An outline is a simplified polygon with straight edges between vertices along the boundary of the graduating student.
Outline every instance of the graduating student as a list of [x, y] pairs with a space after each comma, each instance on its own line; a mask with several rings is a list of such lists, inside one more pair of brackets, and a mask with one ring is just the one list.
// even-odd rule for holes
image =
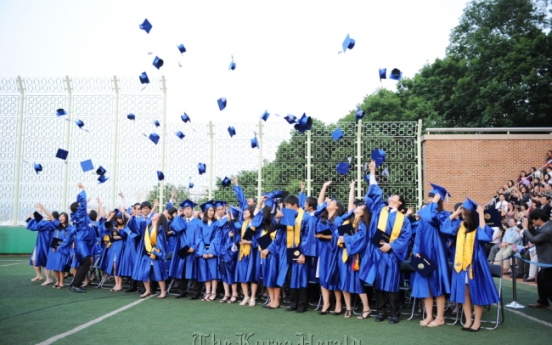
[[[448, 234], [456, 236], [456, 245], [452, 278], [452, 283], [450, 300], [462, 304], [466, 321], [462, 330], [473, 332], [479, 331], [483, 306], [492, 304], [499, 301], [498, 295], [489, 267], [485, 253], [485, 244], [491, 240], [493, 230], [485, 224], [484, 209], [468, 198], [463, 205], [456, 210], [442, 226], [441, 231]], [[475, 318], [472, 321], [472, 303], [474, 307]], [[457, 219], [461, 213], [463, 221]]]
[[[64, 273], [68, 264], [69, 256], [58, 250], [58, 246], [68, 246], [71, 242], [70, 234], [72, 226], [69, 225], [69, 217], [67, 213], [64, 212], [59, 215], [58, 222], [59, 226], [54, 230], [54, 234], [52, 238], [52, 245], [50, 246], [50, 250], [48, 254], [48, 260], [45, 268], [49, 271], [54, 271], [55, 283], [53, 287], [59, 289], [64, 288]], [[53, 241], [61, 241], [61, 243], [54, 244]]]
[[[450, 294], [450, 276], [448, 266], [449, 253], [446, 247], [445, 237], [441, 234], [440, 229], [450, 216], [450, 212], [443, 209], [443, 200], [448, 194], [445, 188], [432, 184], [430, 185], [434, 188], [429, 194], [431, 201], [427, 206], [423, 208], [418, 212], [420, 219], [416, 231], [416, 235], [412, 252], [414, 257], [426, 260], [434, 266], [434, 270], [429, 274], [419, 271], [415, 271], [411, 276], [412, 296], [424, 300], [424, 307], [426, 314], [425, 320], [420, 321], [420, 326], [436, 327], [444, 324], [445, 294]], [[435, 298], [437, 306], [437, 316], [433, 320], [433, 298]], [[425, 268], [428, 262], [422, 264]]]
[[119, 264], [123, 258], [123, 250], [125, 241], [128, 236], [128, 229], [127, 224], [128, 220], [121, 211], [116, 212], [112, 211], [108, 216], [105, 222], [102, 222], [100, 226], [108, 234], [109, 242], [106, 249], [108, 254], [106, 259], [107, 263], [105, 271], [108, 274], [114, 276], [115, 282], [115, 286], [110, 290], [114, 292], [122, 290], [122, 281], [123, 279], [119, 269]]
[[[245, 297], [239, 305], [244, 305], [255, 306], [256, 302], [256, 295], [260, 273], [260, 258], [258, 252], [258, 246], [257, 239], [260, 232], [258, 227], [262, 224], [263, 214], [259, 211], [255, 216], [254, 221], [255, 206], [249, 206], [243, 212], [243, 220], [240, 231], [237, 238], [238, 244], [238, 256], [236, 268], [235, 281], [241, 283], [242, 291]], [[234, 209], [230, 209], [233, 219], [239, 219], [239, 212], [234, 212]]]
[[213, 201], [209, 201], [201, 205], [201, 209], [203, 213], [203, 219], [201, 225], [198, 229], [197, 234], [197, 252], [198, 268], [197, 281], [205, 284], [205, 294], [202, 301], [212, 301], [216, 298], [217, 284], [220, 277], [218, 258], [219, 254], [217, 233], [215, 231], [215, 211]]
[[[31, 256], [30, 263], [33, 265], [36, 275], [31, 281], [40, 281], [43, 279], [41, 271], [41, 267], [45, 268], [46, 281], [42, 285], [48, 285], [52, 283], [50, 271], [46, 269], [47, 259], [50, 249], [50, 245], [54, 230], [59, 227], [59, 222], [57, 218], [60, 215], [56, 212], [53, 212], [52, 216], [47, 219], [36, 219], [34, 213], [29, 218], [27, 225], [27, 229], [31, 231], [37, 231], [38, 233], [36, 240], [35, 247]], [[41, 204], [37, 204], [36, 207], [38, 211], [45, 211], [45, 208]]]
[[240, 231], [241, 224], [235, 225], [235, 221], [231, 221], [231, 215], [225, 215], [225, 210], [224, 201], [215, 201], [214, 204], [216, 212], [217, 221], [214, 226], [218, 237], [217, 244], [220, 251], [219, 262], [220, 271], [224, 289], [225, 297], [231, 294], [231, 298], [226, 302], [231, 304], [236, 302], [238, 297], [237, 287], [237, 283], [235, 279], [235, 272], [238, 255], [237, 238], [236, 234]]
[[[272, 309], [277, 309], [280, 305], [280, 289], [277, 282], [278, 274], [278, 257], [277, 253], [270, 254], [261, 247], [263, 243], [268, 246], [275, 240], [277, 233], [277, 223], [275, 218], [277, 208], [272, 199], [269, 199], [266, 195], [257, 204], [257, 212], [263, 213], [263, 220], [261, 225], [262, 231], [257, 241], [259, 245], [259, 254], [261, 265], [261, 274], [263, 278], [263, 284], [267, 289], [269, 298], [269, 302], [263, 306], [263, 308]], [[266, 239], [266, 243], [262, 241]]]
[[[180, 279], [180, 291], [176, 298], [182, 298], [187, 296], [187, 288], [189, 281], [197, 279], [197, 262], [195, 253], [197, 250], [197, 242], [198, 234], [202, 222], [194, 216], [193, 208], [197, 205], [188, 198], [179, 204], [182, 209], [182, 214], [174, 218], [171, 224], [171, 230], [175, 231], [176, 240], [174, 254], [170, 265], [169, 276], [175, 279]], [[201, 291], [197, 291], [190, 299], [198, 299]]]
[[386, 319], [386, 299], [391, 307], [390, 325], [400, 322], [400, 301], [399, 297], [400, 263], [406, 259], [411, 233], [410, 222], [401, 211], [405, 208], [405, 202], [402, 196], [394, 194], [387, 199], [388, 205], [384, 205], [383, 192], [376, 182], [375, 173], [376, 163], [372, 160], [370, 164], [370, 183], [368, 197], [372, 203], [371, 212], [373, 216], [370, 229], [372, 238], [377, 235], [376, 231], [381, 231], [385, 237], [389, 237], [389, 243], [378, 244], [378, 248], [373, 251], [373, 259], [377, 267], [375, 283], [376, 303], [378, 314], [375, 321], [380, 322]]

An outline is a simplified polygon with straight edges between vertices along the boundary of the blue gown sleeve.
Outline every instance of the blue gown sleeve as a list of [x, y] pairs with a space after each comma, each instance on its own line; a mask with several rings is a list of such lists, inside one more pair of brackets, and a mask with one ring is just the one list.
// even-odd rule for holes
[[157, 242], [155, 248], [158, 249], [151, 252], [156, 256], [157, 259], [165, 260], [167, 255], [166, 248], [167, 250], [165, 231], [163, 227], [164, 226], [159, 226], [157, 233], [157, 239], [156, 237]]
[[247, 202], [247, 201], [243, 192], [243, 188], [242, 187], [238, 185], [233, 187], [233, 190], [236, 196], [241, 209], [244, 211], [248, 207]]
[[363, 253], [367, 245], [369, 245], [367, 242], [367, 231], [366, 226], [363, 222], [359, 222], [358, 230], [355, 234], [351, 235], [344, 235], [343, 239], [345, 243], [346, 248], [349, 255], [353, 255]]
[[369, 187], [367, 192], [364, 198], [368, 206], [370, 203], [369, 199], [372, 203], [371, 210], [372, 214], [378, 214], [381, 209], [385, 206], [383, 199], [383, 192], [381, 188], [376, 184], [371, 184]]
[[284, 229], [275, 230], [277, 231], [275, 238], [267, 248], [270, 253], [272, 254], [276, 254], [283, 241], [285, 231], [287, 231]]
[[313, 222], [310, 218], [316, 218], [311, 216], [305, 212], [302, 221], [301, 229], [302, 231], [301, 242], [299, 247], [300, 252], [305, 256], [314, 257], [317, 255], [317, 240], [314, 235], [315, 227]]
[[462, 221], [457, 218], [451, 220], [450, 217], [447, 217], [440, 228], [441, 232], [444, 234], [449, 235], [455, 237], [462, 222]]
[[213, 229], [212, 239], [210, 248], [209, 249], [208, 254], [210, 254], [214, 256], [219, 256], [221, 252], [222, 233], [222, 229], [217, 227]]
[[477, 230], [477, 241], [480, 242], [486, 243], [491, 242], [493, 230], [490, 227], [486, 225], [482, 227], [481, 225], [480, 225]]
[[167, 202], [166, 209], [167, 210], [171, 208], [174, 207], [174, 206], [170, 200]]
[[298, 194], [299, 206], [302, 207], [303, 207], [306, 201], [307, 197], [305, 193], [301, 192]]

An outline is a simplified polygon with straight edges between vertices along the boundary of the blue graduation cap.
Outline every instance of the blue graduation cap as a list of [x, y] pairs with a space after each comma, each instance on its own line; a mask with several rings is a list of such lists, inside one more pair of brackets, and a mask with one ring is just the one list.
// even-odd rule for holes
[[61, 109], [57, 109], [56, 112], [56, 116], [59, 116], [57, 117], [67, 115], [67, 113], [64, 109], [60, 108]]
[[127, 119], [134, 121], [135, 121], [135, 115], [131, 113], [130, 112], [127, 116]]
[[255, 137], [250, 140], [251, 146], [251, 148], [258, 148], [259, 146], [258, 142], [257, 137]]
[[265, 111], [261, 117], [261, 119], [265, 121], [266, 122], [270, 115], [266, 110]]
[[100, 175], [97, 180], [98, 180], [99, 184], [102, 184], [108, 180], [109, 178], [103, 175]]
[[386, 154], [384, 150], [377, 148], [376, 148], [372, 151], [371, 156], [371, 160], [372, 158], [375, 162], [377, 168], [378, 167], [385, 162], [386, 156]]
[[182, 139], [186, 136], [185, 135], [182, 131], [178, 131], [175, 133], [178, 138]]
[[235, 70], [236, 66], [236, 62], [235, 64], [234, 60], [232, 55], [232, 60], [229, 66], [229, 70]]
[[395, 68], [390, 72], [389, 79], [396, 80], [398, 81], [399, 80], [402, 78], [402, 73], [399, 69]]
[[338, 126], [331, 134], [331, 135], [334, 141], [338, 141], [339, 139], [343, 138], [344, 135], [341, 129]]
[[106, 169], [101, 166], [96, 170], [96, 174], [100, 175], [104, 175], [106, 173]]
[[181, 118], [184, 123], [191, 122], [191, 120], [189, 116], [184, 112], [183, 116], [182, 114], [181, 117]]
[[225, 177], [221, 182], [221, 184], [223, 187], [227, 187], [231, 185], [231, 180], [227, 177]]
[[139, 77], [141, 85], [142, 84], [149, 84], [150, 82], [149, 78], [148, 77], [146, 72], [143, 72]]
[[182, 208], [191, 207], [193, 209], [197, 204], [192, 201], [188, 199], [187, 199], [183, 201], [178, 205]]
[[380, 68], [379, 70], [379, 74], [380, 82], [382, 79], [386, 79], [386, 68]]
[[205, 173], [206, 171], [206, 165], [203, 163], [198, 163], [198, 171], [200, 175]]
[[211, 200], [200, 205], [200, 207], [201, 211], [205, 213], [208, 209], [212, 207], [215, 208], [214, 206], [214, 202], [215, 201]]
[[154, 120], [153, 122], [156, 127], [159, 127], [160, 125], [159, 121], [158, 120]]
[[34, 169], [37, 174], [43, 170], [42, 165], [37, 163], [34, 163], [33, 165]]
[[306, 115], [304, 112], [302, 116], [297, 122], [294, 127], [297, 130], [302, 133], [303, 133], [307, 130], [311, 130], [313, 122], [311, 117]]
[[[472, 200], [470, 198], [466, 197], [466, 200], [462, 205], [463, 208], [472, 212], [475, 212], [477, 208], [478, 204]], [[474, 218], [476, 218], [475, 216]]]
[[350, 168], [350, 164], [346, 162], [339, 162], [336, 168], [336, 171], [341, 174], [343, 175], [347, 175]]
[[290, 124], [294, 124], [296, 121], [296, 116], [289, 114], [283, 118]]
[[316, 211], [315, 210], [314, 215], [318, 217], [322, 212], [322, 211], [326, 209], [327, 205], [327, 203], [325, 202], [321, 203], [323, 204], [318, 205]]
[[149, 139], [156, 145], [157, 145], [160, 138], [160, 136], [156, 133], [152, 133], [149, 135]]
[[225, 201], [217, 200], [215, 201], [214, 201], [213, 205], [215, 209], [216, 209], [220, 207], [225, 207], [223, 206], [227, 203]]
[[63, 160], [66, 160], [69, 152], [60, 148], [59, 148], [56, 154], [56, 158], [59, 158]]
[[228, 128], [228, 132], [232, 138], [235, 134], [236, 136], [236, 132], [234, 127], [233, 126], [229, 126]]
[[227, 102], [226, 98], [222, 97], [223, 98], [219, 98], [217, 101], [218, 106], [220, 111], [224, 110], [226, 108]]
[[295, 219], [297, 216], [298, 212], [292, 209], [288, 208], [283, 208], [281, 211], [283, 215], [283, 216], [280, 220], [280, 224], [287, 226], [294, 226], [295, 224]]
[[350, 51], [355, 45], [355, 40], [351, 38], [350, 39], [349, 33], [345, 39], [342, 44], [343, 52], [344, 54], [348, 48]]
[[162, 59], [157, 56], [156, 56], [153, 62], [153, 66], [157, 68], [158, 70], [163, 66], [164, 62]]
[[85, 173], [89, 171], [94, 170], [94, 167], [91, 159], [90, 159], [80, 162], [81, 166], [82, 169]]
[[165, 177], [162, 171], [157, 171], [158, 182], [159, 181], [163, 181]]
[[186, 50], [186, 49], [183, 44], [178, 45], [177, 47], [181, 54], [187, 51]]
[[362, 119], [365, 115], [365, 112], [360, 108], [358, 108], [355, 114], [355, 122], [358, 123], [358, 120]]
[[139, 28], [145, 31], [149, 34], [150, 30], [151, 32], [152, 27], [151, 23], [146, 18], [143, 23], [139, 25]]
[[75, 122], [77, 126], [81, 129], [83, 129], [84, 126], [84, 122], [83, 121], [79, 119], [80, 120], [76, 120]]
[[447, 196], [451, 197], [450, 193], [443, 187], [432, 183], [430, 183], [430, 184], [433, 189], [430, 193], [436, 194], [438, 193], [443, 201], [444, 200]]
[[191, 189], [194, 187], [194, 183], [190, 181], [189, 180], [188, 188]]
[[240, 215], [242, 212], [242, 210], [235, 206], [230, 206], [229, 211], [231, 214], [233, 219], [240, 219]]

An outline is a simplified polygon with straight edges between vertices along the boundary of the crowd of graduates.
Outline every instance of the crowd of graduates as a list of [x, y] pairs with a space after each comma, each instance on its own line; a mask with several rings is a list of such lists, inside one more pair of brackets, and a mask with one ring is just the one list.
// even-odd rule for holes
[[[297, 196], [278, 191], [267, 193], [258, 201], [246, 197], [235, 178], [233, 187], [239, 206], [229, 206], [223, 201], [210, 201], [200, 205], [200, 212], [194, 211], [197, 205], [188, 199], [175, 206], [174, 199], [161, 214], [149, 202], [137, 203], [127, 210], [124, 206], [106, 213], [98, 199], [98, 210], [87, 210], [87, 197], [83, 184], [76, 201], [71, 206], [71, 213], [51, 213], [41, 206], [28, 220], [28, 230], [38, 231], [37, 244], [30, 260], [36, 271], [35, 281], [43, 280], [41, 266], [46, 271], [46, 281], [42, 283], [62, 290], [66, 271], [74, 269], [71, 290], [82, 293], [90, 283], [88, 276], [91, 264], [114, 278], [113, 291], [123, 291], [123, 279], [130, 282], [127, 292], [138, 291], [141, 299], [160, 291], [158, 298], [168, 297], [167, 282], [179, 281], [180, 290], [177, 298], [187, 297], [190, 286], [203, 286], [189, 298], [215, 301], [222, 282], [224, 294], [218, 302], [254, 306], [260, 293], [259, 284], [266, 288], [267, 300], [262, 306], [270, 311], [280, 307], [282, 288], [287, 288], [290, 302], [286, 310], [301, 313], [307, 310], [309, 298], [309, 284], [316, 281], [320, 285], [322, 304], [318, 313], [352, 317], [352, 295], [358, 294], [363, 307], [359, 320], [374, 316], [377, 323], [388, 319], [391, 324], [399, 323], [401, 306], [399, 288], [402, 280], [401, 263], [410, 259], [413, 272], [410, 276], [412, 296], [424, 300], [425, 315], [419, 326], [437, 327], [444, 324], [445, 296], [464, 307], [464, 315], [475, 315], [465, 320], [461, 330], [473, 332], [479, 331], [483, 307], [497, 302], [499, 298], [485, 255], [485, 244], [491, 240], [492, 230], [485, 224], [483, 207], [468, 199], [452, 213], [443, 209], [443, 200], [449, 195], [445, 188], [435, 185], [429, 195], [428, 204], [413, 215], [406, 211], [404, 197], [394, 194], [385, 199], [376, 179], [376, 165], [373, 160], [369, 165], [369, 186], [363, 199], [355, 199], [355, 181], [351, 182], [349, 195], [346, 205], [325, 195], [331, 181], [324, 183], [317, 198], [301, 193]], [[366, 286], [372, 286], [375, 292], [376, 310], [370, 309]], [[334, 307], [331, 311], [331, 293], [335, 296]], [[50, 279], [50, 271], [54, 271], [55, 281]], [[434, 298], [437, 309], [434, 317]]]

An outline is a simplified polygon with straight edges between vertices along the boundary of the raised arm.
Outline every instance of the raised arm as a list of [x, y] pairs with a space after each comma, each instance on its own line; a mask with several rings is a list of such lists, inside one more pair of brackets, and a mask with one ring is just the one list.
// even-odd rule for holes
[[54, 218], [50, 212], [41, 204], [39, 203], [36, 208], [44, 212], [44, 214], [48, 217], [51, 222], [52, 220], [53, 222]]
[[323, 185], [318, 198], [318, 205], [320, 205], [324, 202], [325, 198], [326, 190], [328, 186], [330, 186], [333, 181], [328, 181], [323, 184]]
[[350, 211], [354, 209], [355, 207], [354, 203], [355, 199], [355, 182], [353, 179], [350, 183], [350, 188], [348, 202], [348, 211]]
[[101, 200], [98, 196], [96, 199], [98, 206], [98, 219], [105, 217], [106, 213]]
[[237, 177], [233, 177], [232, 180], [234, 184], [233, 190], [235, 194], [238, 201], [240, 207], [243, 212], [248, 206], [246, 198], [244, 194], [243, 189], [241, 186], [239, 186]]

